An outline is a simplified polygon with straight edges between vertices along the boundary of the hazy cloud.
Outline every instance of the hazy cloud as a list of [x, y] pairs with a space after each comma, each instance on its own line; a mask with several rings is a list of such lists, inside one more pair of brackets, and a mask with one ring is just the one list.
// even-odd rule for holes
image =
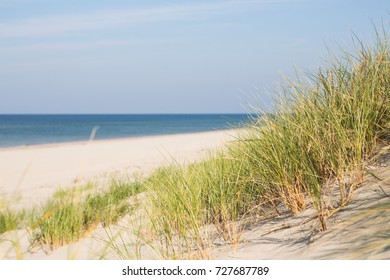
[[165, 6], [149, 8], [145, 8], [118, 10], [96, 11], [81, 14], [53, 15], [34, 18], [30, 18], [17, 21], [10, 21], [0, 22], [0, 38], [14, 38], [41, 37], [59, 35], [114, 28], [140, 23], [149, 22], [174, 21], [180, 20], [195, 19], [202, 15], [211, 15], [214, 13], [220, 13], [230, 11], [234, 11], [240, 8], [245, 8], [254, 3], [259, 3], [259, 1], [225, 1], [215, 3], [188, 5]]

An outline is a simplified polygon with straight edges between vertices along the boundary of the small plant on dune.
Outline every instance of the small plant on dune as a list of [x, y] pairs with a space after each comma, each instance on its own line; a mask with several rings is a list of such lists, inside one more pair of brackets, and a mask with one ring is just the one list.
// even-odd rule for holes
[[249, 213], [257, 195], [257, 190], [252, 187], [250, 175], [246, 173], [248, 170], [243, 163], [235, 159], [227, 157], [220, 153], [200, 162], [183, 167], [171, 167], [158, 170], [145, 182], [150, 194], [151, 202], [150, 217], [153, 229], [159, 239], [163, 254], [167, 258], [210, 258], [209, 250], [216, 236], [220, 237], [226, 242], [236, 245], [240, 238], [242, 230], [241, 220]]
[[4, 233], [5, 232], [17, 229], [21, 227], [24, 222], [26, 214], [25, 211], [16, 211], [8, 209], [0, 209], [0, 234]]
[[78, 240], [84, 231], [83, 224], [82, 208], [78, 203], [68, 202], [63, 203], [58, 201], [50, 201], [45, 207], [43, 211], [43, 215], [34, 221], [31, 227], [34, 231], [34, 242], [40, 243], [42, 245], [49, 246], [50, 250]]
[[104, 226], [114, 223], [121, 217], [130, 211], [133, 206], [127, 201], [131, 196], [141, 191], [141, 185], [138, 183], [128, 183], [113, 181], [109, 189], [104, 192], [90, 192], [84, 197], [82, 192], [78, 191], [74, 194], [66, 192], [56, 196], [44, 206], [40, 214], [35, 217], [31, 223], [33, 231], [33, 241], [53, 249], [78, 240], [87, 234], [100, 223]]

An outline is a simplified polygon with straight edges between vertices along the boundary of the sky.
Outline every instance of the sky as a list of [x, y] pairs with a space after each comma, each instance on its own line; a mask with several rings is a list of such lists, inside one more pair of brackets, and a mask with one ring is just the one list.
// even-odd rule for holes
[[311, 71], [326, 62], [328, 48], [336, 52], [341, 48], [352, 49], [352, 33], [367, 43], [374, 39], [374, 25], [388, 24], [390, 17], [390, 1], [311, 0], [259, 0], [223, 1], [219, 0], [175, 1], [75, 0], [0, 0], [0, 114], [96, 114], [205, 113], [248, 113], [250, 104], [258, 103], [266, 107], [270, 104], [281, 80], [285, 77], [293, 77], [296, 70]]

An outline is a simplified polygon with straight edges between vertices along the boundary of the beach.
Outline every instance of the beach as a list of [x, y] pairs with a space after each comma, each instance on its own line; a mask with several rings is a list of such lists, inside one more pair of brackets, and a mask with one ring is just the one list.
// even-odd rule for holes
[[388, 279], [390, 254], [390, 14], [387, 1], [65, 1], [0, 1], [0, 234], [0, 278], [5, 279], [65, 279], [78, 278], [107, 279], [167, 276], [171, 279], [201, 278], [205, 279], [313, 279]]
[[231, 130], [182, 134], [142, 137], [69, 143], [9, 148], [0, 149], [0, 192], [3, 202], [16, 203], [22, 207], [28, 207], [38, 203], [42, 203], [60, 188], [70, 188], [92, 180], [97, 180], [104, 177], [111, 177], [120, 174], [128, 176], [143, 176], [156, 168], [170, 163], [174, 161], [180, 164], [189, 163], [206, 155], [208, 150], [223, 147], [225, 142], [233, 139], [235, 132]]

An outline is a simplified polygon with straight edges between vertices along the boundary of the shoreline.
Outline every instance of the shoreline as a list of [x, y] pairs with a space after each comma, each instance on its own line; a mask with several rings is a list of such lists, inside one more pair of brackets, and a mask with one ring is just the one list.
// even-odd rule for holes
[[85, 145], [93, 143], [109, 142], [114, 141], [125, 141], [134, 139], [155, 138], [169, 136], [176, 136], [194, 134], [212, 133], [217, 132], [234, 132], [243, 128], [241, 126], [236, 128], [218, 129], [192, 132], [174, 133], [168, 134], [148, 135], [140, 136], [120, 137], [116, 138], [98, 139], [78, 141], [60, 142], [50, 143], [34, 144], [30, 145], [10, 146], [0, 147], [0, 152], [4, 151], [17, 150], [24, 150], [38, 148], [54, 148], [59, 146], [72, 145]]

